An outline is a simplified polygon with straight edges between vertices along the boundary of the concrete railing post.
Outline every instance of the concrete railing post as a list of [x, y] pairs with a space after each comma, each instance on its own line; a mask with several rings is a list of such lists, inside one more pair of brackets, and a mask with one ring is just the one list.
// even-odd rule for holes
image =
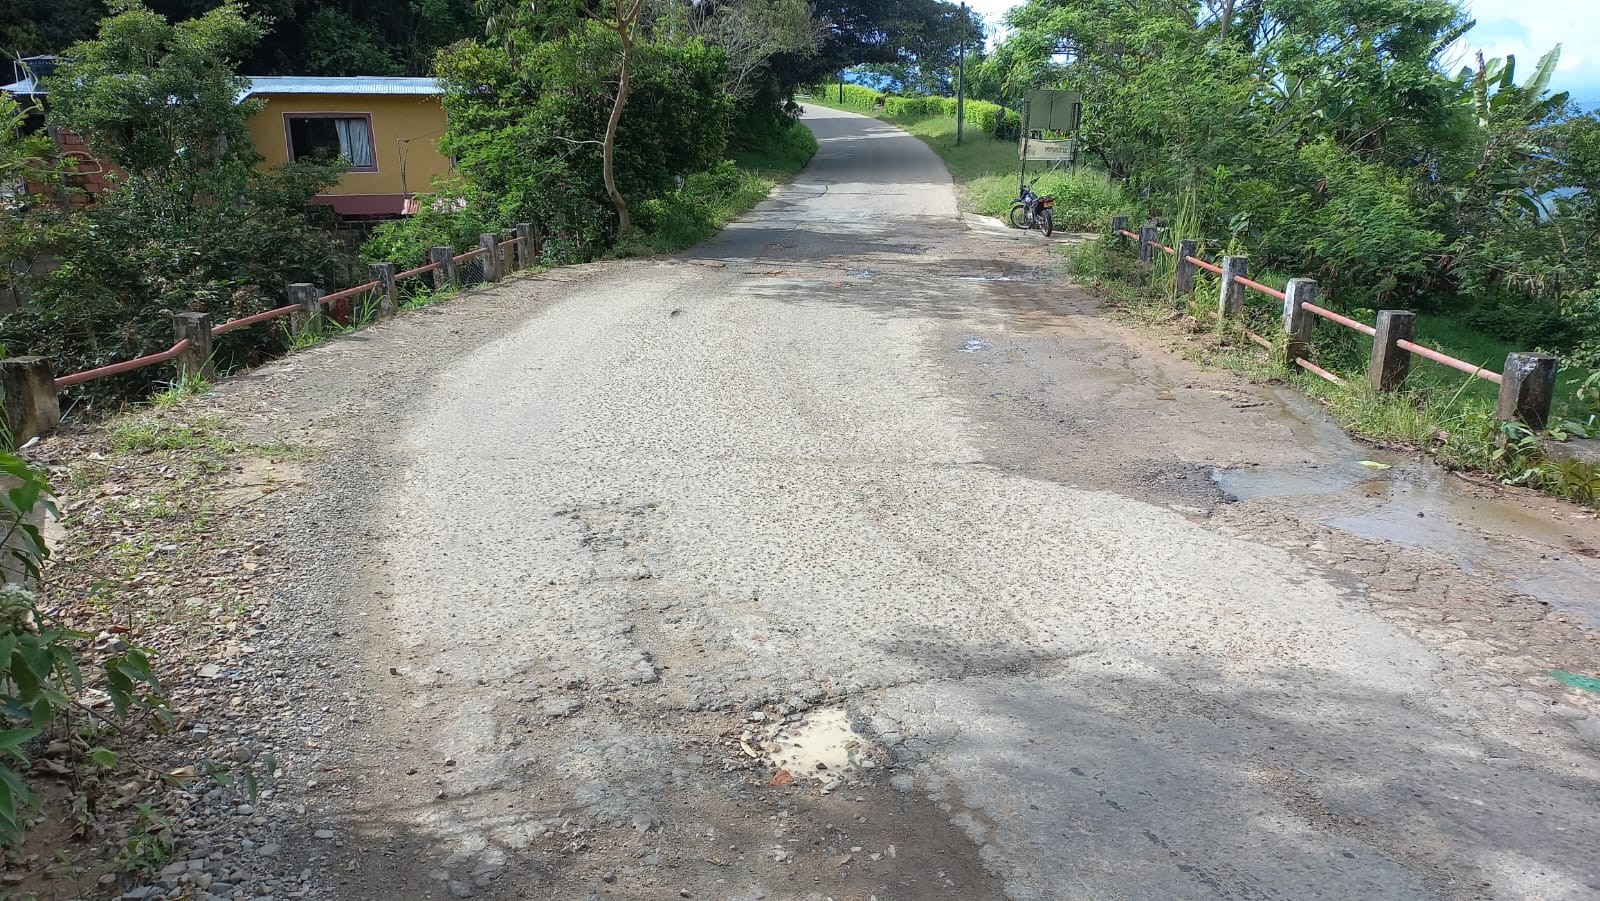
[[1311, 341], [1316, 316], [1303, 309], [1305, 303], [1315, 303], [1318, 290], [1315, 280], [1307, 278], [1295, 278], [1289, 280], [1285, 290], [1282, 324], [1287, 340], [1284, 359], [1286, 365], [1293, 367], [1297, 359], [1310, 359]]
[[397, 265], [391, 261], [369, 264], [369, 280], [379, 282], [378, 313], [380, 317], [389, 317], [394, 315], [398, 308]]
[[537, 258], [533, 248], [533, 226], [529, 223], [518, 223], [516, 227], [517, 242], [515, 246], [517, 252], [519, 268], [524, 270], [532, 268], [536, 263]]
[[1157, 237], [1157, 226], [1151, 222], [1139, 227], [1138, 252], [1138, 259], [1140, 263], [1153, 264], [1156, 251], [1155, 245]]
[[482, 250], [483, 274], [485, 283], [498, 281], [501, 275], [501, 266], [499, 242], [499, 235], [494, 233], [485, 233], [480, 235], [480, 246]]
[[1557, 375], [1558, 359], [1547, 354], [1514, 352], [1506, 357], [1496, 409], [1496, 418], [1503, 421], [1519, 420], [1534, 430], [1542, 429], [1547, 425], [1553, 401]]
[[1178, 242], [1176, 263], [1174, 273], [1174, 295], [1180, 297], [1194, 293], [1197, 268], [1188, 258], [1194, 256], [1198, 250], [1198, 242], [1193, 239], [1183, 239]]
[[1114, 216], [1111, 221], [1111, 236], [1118, 242], [1119, 246], [1124, 244], [1126, 236], [1120, 233], [1127, 228], [1128, 216]]
[[429, 249], [429, 264], [439, 264], [439, 268], [433, 271], [433, 283], [435, 290], [441, 290], [460, 287], [455, 264], [453, 259], [454, 253], [453, 248], [446, 246], [434, 246]]
[[[500, 264], [500, 277], [504, 278], [518, 271], [518, 240], [513, 230], [509, 238], [504, 234], [497, 235], [497, 253]], [[498, 245], [508, 241], [512, 242], [508, 246], [502, 247]]]
[[297, 312], [290, 314], [291, 329], [295, 336], [320, 333], [325, 312], [321, 301], [322, 293], [316, 286], [308, 283], [296, 283], [288, 286], [289, 299], [300, 308]]
[[1412, 341], [1415, 336], [1415, 314], [1407, 311], [1382, 310], [1377, 313], [1374, 341], [1368, 369], [1369, 384], [1374, 391], [1383, 392], [1398, 390], [1408, 377], [1412, 353], [1398, 346], [1400, 340]]
[[1249, 275], [1247, 256], [1237, 255], [1224, 256], [1221, 266], [1218, 314], [1221, 319], [1236, 318], [1242, 314], [1244, 306], [1244, 286], [1237, 282], [1235, 278]]
[[3, 393], [5, 423], [16, 446], [20, 446], [33, 438], [53, 431], [60, 424], [61, 418], [57, 389], [49, 360], [41, 356], [19, 356], [0, 360], [0, 389]]
[[542, 259], [545, 233], [542, 225], [537, 222], [533, 222], [530, 229], [531, 245], [531, 255], [534, 265], [538, 265]]
[[175, 340], [187, 339], [190, 343], [188, 348], [176, 358], [177, 373], [181, 380], [196, 376], [206, 381], [215, 381], [216, 375], [213, 359], [211, 328], [211, 315], [203, 312], [180, 312], [173, 315]]

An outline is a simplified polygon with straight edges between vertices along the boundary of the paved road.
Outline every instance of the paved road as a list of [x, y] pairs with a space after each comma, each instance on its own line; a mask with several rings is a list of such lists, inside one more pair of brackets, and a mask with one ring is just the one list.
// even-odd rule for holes
[[[1380, 505], [1366, 473], [1339, 483], [1353, 450], [1261, 388], [1197, 370], [1099, 317], [1086, 297], [1063, 291], [1038, 240], [961, 220], [946, 172], [922, 143], [867, 118], [817, 109], [807, 118], [823, 149], [810, 167], [753, 214], [682, 258], [596, 267], [504, 287], [492, 334], [456, 313], [449, 332], [477, 329], [476, 348], [417, 378], [405, 403], [343, 417], [346, 439], [324, 468], [369, 498], [346, 563], [315, 578], [372, 633], [357, 662], [381, 699], [379, 720], [353, 738], [353, 794], [324, 802], [358, 839], [334, 896], [536, 898], [1368, 899], [1600, 897], [1600, 768], [1577, 730], [1595, 722], [1580, 698], [1549, 696], [1517, 683], [1544, 664], [1545, 607], [1515, 634], [1438, 605], [1511, 597], [1478, 568], [1305, 519], [1296, 492], [1230, 505], [1211, 472], [1334, 473], [1328, 504]], [[330, 351], [331, 370], [363, 378], [432, 324], [379, 328], [368, 347]], [[1441, 491], [1413, 464], [1381, 492]], [[769, 785], [781, 763], [795, 784]]]

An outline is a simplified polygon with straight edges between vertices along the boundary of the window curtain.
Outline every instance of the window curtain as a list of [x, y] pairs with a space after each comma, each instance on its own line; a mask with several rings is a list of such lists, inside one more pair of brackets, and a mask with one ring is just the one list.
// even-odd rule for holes
[[364, 118], [342, 118], [334, 120], [339, 140], [341, 155], [348, 159], [354, 168], [371, 168], [375, 164], [369, 121]]

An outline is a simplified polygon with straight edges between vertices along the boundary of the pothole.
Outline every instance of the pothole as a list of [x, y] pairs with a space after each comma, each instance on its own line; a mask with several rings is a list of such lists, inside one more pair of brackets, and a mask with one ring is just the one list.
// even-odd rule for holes
[[776, 724], [761, 740], [761, 750], [772, 764], [797, 780], [809, 777], [825, 783], [880, 766], [884, 761], [883, 751], [852, 728], [847, 712], [842, 708], [818, 708], [809, 712], [799, 721]]

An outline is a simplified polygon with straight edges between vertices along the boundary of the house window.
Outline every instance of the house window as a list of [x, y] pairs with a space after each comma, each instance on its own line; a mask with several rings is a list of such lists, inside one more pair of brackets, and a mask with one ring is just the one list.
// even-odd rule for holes
[[315, 115], [285, 115], [291, 160], [344, 158], [349, 161], [352, 170], [377, 171], [370, 115], [333, 115], [319, 114]]

